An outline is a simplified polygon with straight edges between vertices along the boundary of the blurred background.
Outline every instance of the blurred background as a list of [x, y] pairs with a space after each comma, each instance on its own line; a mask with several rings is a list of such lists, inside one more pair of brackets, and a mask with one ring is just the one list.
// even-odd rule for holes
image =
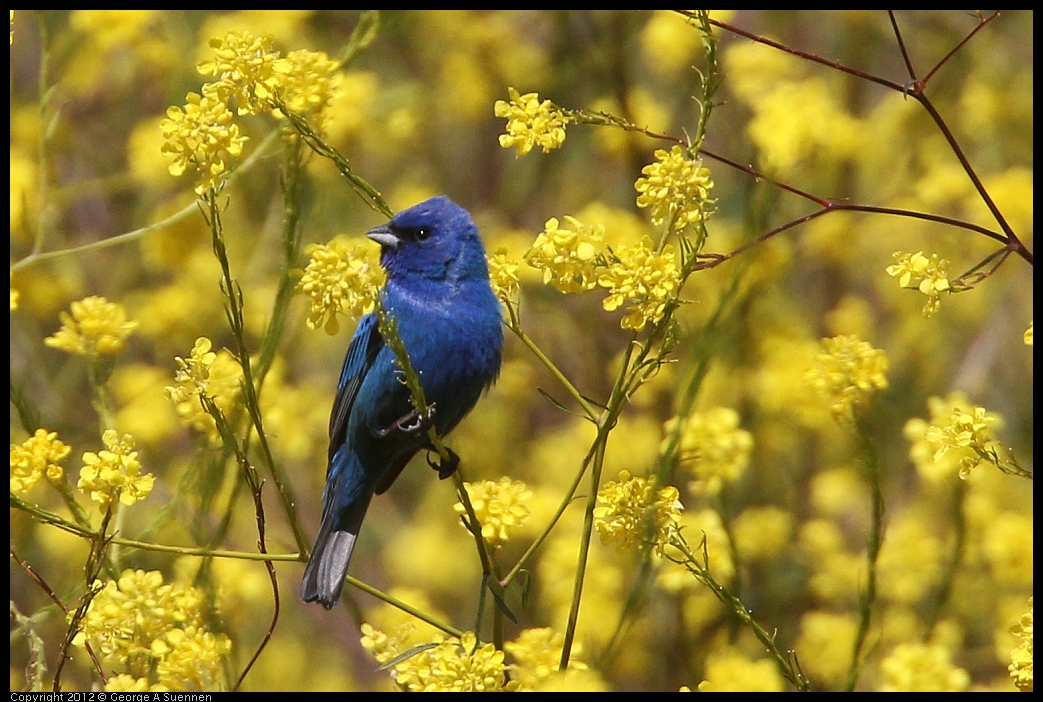
[[[884, 274], [895, 251], [937, 253], [958, 276], [1000, 247], [979, 233], [913, 219], [838, 211], [778, 236], [718, 268], [691, 276], [682, 296], [675, 360], [635, 396], [609, 441], [604, 478], [651, 471], [680, 390], [701, 363], [708, 367], [694, 409], [733, 408], [754, 441], [745, 471], [715, 496], [687, 488], [691, 475], [676, 474], [688, 534], [706, 531], [714, 571], [800, 661], [817, 690], [842, 687], [849, 667], [869, 516], [868, 492], [854, 459], [855, 441], [802, 379], [822, 337], [853, 333], [888, 354], [890, 387], [874, 403], [872, 429], [887, 503], [877, 602], [858, 689], [883, 689], [889, 657], [904, 643], [934, 647], [945, 671], [966, 670], [966, 687], [1013, 689], [1006, 669], [1017, 640], [1008, 630], [1027, 609], [1032, 589], [1032, 484], [981, 466], [963, 483], [952, 473], [939, 478], [912, 459], [904, 428], [911, 418], [931, 418], [927, 399], [957, 392], [1004, 418], [998, 436], [1028, 470], [1032, 464], [1032, 349], [1021, 340], [1032, 319], [1032, 267], [1014, 256], [972, 292], [944, 297], [938, 314], [923, 317], [924, 296]], [[206, 80], [194, 67], [212, 54], [207, 42], [233, 29], [271, 35], [282, 53], [303, 48], [339, 55], [361, 14], [349, 11], [25, 11], [14, 17], [11, 53], [11, 286], [20, 294], [11, 318], [11, 380], [47, 428], [73, 448], [64, 469], [73, 485], [82, 453], [102, 447], [83, 359], [43, 346], [71, 302], [95, 294], [121, 304], [139, 325], [109, 376], [118, 431], [132, 434], [157, 485], [147, 504], [126, 510], [120, 534], [155, 543], [254, 551], [254, 510], [233, 463], [220, 464], [205, 439], [184, 426], [163, 390], [200, 335], [231, 348], [208, 229], [197, 214], [121, 245], [17, 265], [31, 253], [83, 246], [148, 226], [192, 204], [192, 182], [169, 176], [158, 122]], [[683, 17], [664, 11], [384, 11], [375, 41], [347, 67], [329, 111], [328, 139], [397, 211], [443, 192], [473, 213], [490, 253], [502, 248], [521, 265], [521, 326], [582, 393], [605, 400], [629, 335], [601, 305], [604, 291], [562, 296], [521, 258], [551, 216], [605, 224], [607, 243], [621, 246], [658, 233], [635, 203], [634, 182], [664, 142], [610, 128], [570, 126], [562, 149], [519, 157], [497, 144], [505, 125], [492, 111], [510, 86], [567, 108], [601, 110], [679, 138], [696, 129], [702, 43]], [[999, 230], [949, 146], [920, 104], [888, 89], [718, 30], [723, 80], [704, 146], [807, 192], [840, 201], [929, 212]], [[730, 677], [771, 690], [784, 686], [757, 642], [706, 589], [669, 564], [643, 568], [640, 555], [593, 542], [577, 636], [593, 688], [667, 690]], [[927, 91], [1012, 229], [1032, 249], [1033, 14], [1006, 12], [982, 29], [931, 78]], [[545, 401], [538, 389], [566, 398], [553, 377], [509, 331], [500, 381], [449, 439], [469, 480], [523, 479], [532, 491], [531, 517], [498, 554], [509, 569], [546, 524], [594, 439], [594, 427]], [[419, 456], [389, 492], [373, 501], [350, 573], [465, 630], [473, 629], [481, 572], [473, 542], [455, 515], [452, 481], [438, 482]], [[351, 324], [334, 336], [306, 328], [307, 303], [297, 298], [260, 402], [275, 458], [290, 479], [306, 534], [318, 527], [324, 478], [328, 415]], [[302, 564], [279, 563], [281, 620], [244, 689], [395, 689], [358, 642], [362, 620], [387, 629], [406, 618], [370, 596], [346, 587], [347, 604], [329, 613], [296, 598]], [[245, 297], [249, 341], [260, 343], [283, 265], [280, 151], [273, 149], [226, 189], [225, 231], [232, 266]], [[232, 638], [229, 671], [240, 671], [270, 625], [272, 592], [264, 566], [243, 560], [197, 558], [123, 548], [118, 562], [204, 589], [213, 605], [210, 627]], [[714, 18], [902, 84], [908, 76], [886, 12], [715, 12]], [[707, 158], [718, 201], [705, 251], [724, 253], [816, 208], [812, 203]], [[565, 628], [583, 513], [579, 502], [570, 508], [530, 565], [532, 594], [506, 638], [532, 627]], [[311, 157], [300, 199], [303, 243], [357, 238], [384, 219], [358, 199], [329, 161]], [[12, 547], [69, 603], [82, 593], [86, 541], [11, 511]], [[909, 55], [922, 76], [975, 27], [976, 18], [954, 11], [896, 13]], [[26, 614], [50, 610], [38, 625], [50, 666], [65, 630], [63, 616], [12, 560], [11, 599]], [[271, 484], [265, 487], [269, 552], [298, 550]], [[68, 689], [88, 689], [97, 680], [81, 650], [63, 676]], [[279, 125], [263, 115], [237, 118], [252, 150]], [[22, 690], [30, 649], [12, 640], [11, 687]], [[24, 498], [61, 514], [65, 506], [43, 482]], [[226, 513], [231, 523], [221, 543], [210, 543]], [[11, 444], [27, 436], [12, 412]]]

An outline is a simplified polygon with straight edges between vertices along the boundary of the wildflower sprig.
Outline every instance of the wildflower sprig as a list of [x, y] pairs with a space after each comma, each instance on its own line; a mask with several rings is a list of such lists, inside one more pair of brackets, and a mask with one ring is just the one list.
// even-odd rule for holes
[[593, 289], [598, 285], [599, 258], [604, 248], [604, 225], [586, 225], [574, 217], [566, 215], [564, 224], [554, 217], [546, 221], [544, 231], [540, 233], [524, 257], [529, 265], [542, 271], [544, 283], [551, 285], [563, 293], [577, 293]]
[[243, 374], [241, 366], [228, 351], [216, 353], [212, 350], [212, 342], [207, 337], [200, 337], [196, 341], [188, 358], [175, 357], [175, 385], [165, 387], [165, 393], [175, 405], [178, 414], [185, 425], [206, 433], [215, 444], [221, 438], [213, 417], [204, 409], [201, 399], [205, 397], [210, 399], [223, 411], [227, 413], [232, 409], [241, 392]]
[[167, 169], [172, 176], [180, 176], [193, 169], [198, 179], [194, 188], [197, 195], [220, 188], [227, 176], [228, 168], [224, 156], [237, 157], [242, 153], [243, 147], [248, 138], [241, 133], [238, 125], [233, 122], [234, 117], [219, 86], [205, 83], [200, 93], [190, 92], [183, 107], [172, 106], [167, 109], [167, 118], [160, 123], [164, 139], [162, 154], [175, 158]]
[[[522, 481], [515, 481], [503, 476], [499, 481], [484, 481], [476, 484], [464, 483], [475, 514], [479, 522], [483, 538], [492, 547], [502, 546], [508, 539], [511, 532], [525, 523], [531, 514], [528, 504], [533, 494]], [[466, 516], [467, 510], [462, 501], [454, 504], [454, 510], [462, 516]]]
[[566, 137], [565, 127], [572, 119], [569, 113], [553, 104], [550, 100], [540, 101], [537, 92], [521, 94], [514, 88], [508, 87], [509, 101], [497, 100], [494, 106], [495, 117], [507, 119], [506, 133], [499, 136], [500, 147], [516, 149], [516, 158], [525, 155], [536, 146], [542, 147], [544, 154], [561, 147]]
[[911, 254], [900, 252], [894, 252], [895, 263], [887, 267], [886, 271], [889, 276], [899, 278], [899, 283], [902, 288], [917, 289], [929, 298], [922, 311], [925, 317], [931, 317], [940, 307], [940, 295], [953, 291], [953, 287], [948, 277], [949, 262], [933, 254], [928, 258], [922, 251]]
[[57, 432], [50, 432], [41, 428], [19, 445], [11, 444], [10, 458], [11, 468], [10, 491], [18, 495], [27, 492], [43, 477], [52, 482], [61, 481], [65, 472], [60, 464], [71, 452], [71, 448], [57, 438]]
[[998, 421], [998, 417], [981, 406], [970, 408], [955, 406], [948, 417], [940, 423], [927, 426], [923, 439], [934, 448], [933, 460], [938, 463], [951, 453], [955, 453], [958, 458], [960, 467], [959, 474], [961, 479], [966, 479], [973, 469], [983, 463], [991, 464], [1003, 472], [1023, 477], [1032, 478], [1032, 473], [1021, 469], [1014, 457], [1001, 458], [999, 446], [992, 435], [990, 426]]
[[223, 659], [231, 652], [232, 642], [223, 634], [214, 634], [207, 629], [203, 616], [204, 594], [195, 588], [182, 588], [164, 583], [160, 571], [127, 570], [116, 580], [94, 583], [97, 594], [91, 602], [72, 643], [81, 647], [90, 640], [104, 657], [121, 666], [124, 672], [110, 679], [111, 689], [198, 691], [213, 690], [221, 681]]
[[116, 354], [123, 350], [127, 339], [139, 325], [136, 321], [129, 321], [123, 307], [100, 296], [91, 296], [70, 304], [71, 314], [63, 311], [58, 314], [63, 326], [54, 334], [43, 341], [47, 346], [77, 355], [93, 357]]
[[128, 506], [148, 497], [154, 487], [154, 476], [149, 473], [142, 474], [133, 437], [126, 434], [121, 437], [113, 430], [107, 430], [101, 439], [107, 448], [98, 452], [85, 452], [82, 457], [83, 465], [77, 487], [83, 492], [89, 495], [91, 499], [104, 507], [116, 501]]
[[322, 327], [327, 334], [334, 335], [339, 329], [338, 315], [343, 315], [357, 320], [375, 309], [378, 292], [384, 281], [383, 269], [375, 262], [373, 252], [356, 245], [351, 247], [335, 240], [326, 245], [312, 244], [304, 250], [311, 258], [296, 289], [308, 298], [311, 307], [307, 324], [312, 329]]
[[635, 246], [622, 246], [611, 250], [607, 257], [611, 262], [598, 277], [598, 284], [609, 289], [609, 293], [603, 302], [603, 309], [611, 312], [626, 304], [626, 313], [621, 322], [622, 328], [640, 331], [649, 323], [654, 324], [662, 319], [668, 302], [679, 288], [681, 275], [677, 263], [673, 247], [668, 245], [661, 252], [656, 252], [649, 237], [645, 237]]
[[714, 184], [708, 169], [702, 166], [702, 160], [692, 160], [687, 150], [676, 144], [669, 151], [662, 149], [654, 151], [657, 161], [644, 167], [640, 178], [635, 183], [635, 188], [639, 194], [637, 201], [638, 208], [651, 208], [651, 221], [657, 226], [668, 224], [677, 232], [690, 225], [703, 222], [714, 213], [716, 201], [710, 197]]
[[480, 646], [473, 632], [466, 632], [459, 638], [439, 634], [434, 642], [404, 651], [400, 650], [401, 642], [365, 622], [362, 626], [361, 645], [390, 670], [392, 678], [404, 691], [447, 692], [511, 691], [518, 690], [519, 682], [507, 680], [507, 667], [504, 663], [504, 652], [495, 648], [491, 642]]
[[834, 415], [839, 421], [853, 422], [855, 408], [865, 404], [874, 392], [889, 387], [886, 375], [888, 360], [886, 354], [854, 336], [840, 336], [823, 339], [824, 352], [817, 355], [815, 366], [806, 372], [805, 377], [814, 389], [827, 396]]
[[662, 555], [674, 531], [678, 528], [681, 506], [678, 489], [672, 486], [658, 488], [654, 478], [632, 477], [626, 470], [619, 472], [618, 481], [607, 482], [598, 493], [598, 505], [594, 510], [595, 525], [604, 543], [617, 543], [621, 548], [637, 543], [648, 545], [656, 555]]

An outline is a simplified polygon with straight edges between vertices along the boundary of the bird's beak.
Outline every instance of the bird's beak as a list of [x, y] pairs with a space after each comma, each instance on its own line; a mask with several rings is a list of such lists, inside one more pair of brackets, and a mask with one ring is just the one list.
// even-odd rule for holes
[[394, 250], [398, 247], [400, 240], [391, 230], [388, 225], [382, 225], [372, 229], [367, 232], [366, 236], [380, 244], [384, 248]]

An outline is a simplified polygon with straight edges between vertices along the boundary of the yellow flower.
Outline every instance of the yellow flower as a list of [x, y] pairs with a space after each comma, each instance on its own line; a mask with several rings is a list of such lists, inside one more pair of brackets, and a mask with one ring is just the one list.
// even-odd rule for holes
[[12, 312], [18, 309], [19, 295], [19, 291], [12, 288], [10, 290], [10, 311]]
[[678, 232], [687, 226], [704, 220], [714, 212], [715, 201], [709, 197], [714, 185], [709, 170], [703, 167], [701, 161], [690, 160], [684, 150], [676, 144], [670, 151], [656, 150], [654, 155], [659, 160], [642, 168], [643, 175], [635, 183], [635, 188], [638, 192], [637, 205], [642, 208], [652, 207], [652, 221], [657, 227], [669, 221]]
[[212, 690], [221, 678], [222, 660], [231, 650], [231, 641], [223, 634], [214, 634], [193, 624], [182, 628], [172, 628], [153, 641], [150, 647], [151, 654], [159, 660], [156, 666], [156, 673], [160, 681], [174, 691]]
[[488, 259], [490, 280], [494, 292], [498, 298], [508, 304], [517, 297], [520, 291], [520, 283], [518, 273], [519, 264], [508, 257], [506, 248], [501, 247]]
[[971, 470], [984, 461], [998, 466], [1000, 460], [997, 451], [997, 446], [992, 436], [989, 425], [998, 421], [998, 416], [988, 411], [983, 407], [974, 407], [967, 410], [958, 406], [952, 408], [951, 414], [937, 425], [928, 425], [924, 434], [924, 439], [935, 451], [933, 460], [939, 463], [950, 451], [957, 452], [960, 457], [960, 477], [965, 479]]
[[893, 253], [896, 263], [887, 267], [886, 271], [889, 276], [899, 278], [899, 283], [902, 288], [915, 288], [928, 297], [928, 301], [923, 309], [924, 317], [930, 317], [940, 308], [940, 294], [951, 291], [951, 284], [947, 277], [949, 262], [933, 253], [929, 259], [920, 252], [909, 254], [900, 252]]
[[326, 245], [312, 244], [304, 250], [311, 258], [297, 287], [297, 292], [306, 294], [312, 307], [306, 324], [313, 329], [322, 326], [328, 334], [333, 335], [340, 329], [337, 315], [343, 314], [357, 319], [374, 310], [378, 291], [384, 280], [383, 270], [358, 246], [348, 247], [335, 240]]
[[[287, 74], [281, 76], [279, 93], [287, 108], [293, 112], [309, 117], [312, 124], [321, 131], [325, 130], [330, 102], [340, 94], [340, 87], [343, 77], [339, 71], [340, 63], [329, 58], [325, 52], [315, 52], [307, 50], [289, 52], [285, 60], [289, 63]], [[277, 109], [273, 114], [277, 117], [282, 117]]]
[[[532, 497], [532, 493], [522, 481], [513, 481], [507, 477], [502, 477], [498, 482], [486, 481], [476, 484], [464, 483], [476, 517], [480, 523], [483, 537], [489, 545], [496, 547], [506, 542], [512, 529], [522, 525], [530, 517], [530, 510], [526, 504]], [[459, 502], [453, 507], [458, 514], [466, 515], [465, 505]]]
[[45, 339], [44, 343], [48, 346], [78, 355], [91, 356], [117, 354], [124, 348], [126, 340], [138, 325], [137, 321], [127, 321], [125, 309], [117, 303], [110, 303], [104, 297], [92, 296], [70, 304], [71, 314], [64, 312], [58, 313], [62, 326], [54, 335]]
[[621, 320], [621, 327], [640, 331], [648, 323], [655, 324], [662, 318], [669, 298], [677, 289], [680, 281], [673, 248], [667, 245], [661, 253], [655, 254], [649, 237], [644, 237], [636, 246], [621, 246], [611, 253], [616, 260], [597, 278], [600, 286], [610, 288], [608, 297], [602, 302], [605, 311], [613, 311], [628, 302], [627, 315]]
[[214, 418], [206, 412], [200, 400], [201, 395], [213, 399], [218, 408], [227, 413], [232, 407], [241, 389], [242, 368], [232, 355], [226, 351], [216, 354], [212, 351], [212, 343], [207, 337], [200, 337], [196, 341], [189, 358], [174, 357], [178, 367], [175, 373], [175, 385], [166, 387], [165, 392], [174, 403], [183, 423], [198, 430], [203, 431], [215, 442], [220, 439]]
[[625, 470], [620, 472], [618, 482], [610, 481], [599, 490], [594, 515], [595, 523], [603, 543], [613, 542], [622, 547], [630, 546], [636, 541], [648, 544], [657, 555], [662, 555], [663, 550], [680, 521], [681, 504], [678, 490], [670, 485], [657, 490], [655, 479], [631, 478], [630, 473]]
[[[522, 691], [532, 690], [540, 683], [558, 672], [564, 639], [563, 634], [547, 627], [526, 629], [519, 634], [518, 638], [504, 645], [505, 651], [512, 656], [514, 663], [510, 666], [512, 678], [519, 682]], [[568, 666], [568, 670], [587, 670], [588, 666], [575, 658], [582, 652], [582, 648], [577, 641], [571, 650], [570, 658]]]
[[[954, 416], [973, 415], [975, 408], [962, 393], [950, 393], [946, 398], [932, 397], [928, 399], [929, 419], [912, 418], [905, 423], [903, 433], [911, 443], [909, 455], [921, 477], [934, 483], [943, 482], [964, 471], [965, 466], [975, 465], [980, 459], [971, 446], [958, 446], [946, 439], [942, 428], [948, 426]], [[995, 413], [988, 413], [987, 423], [996, 428], [1002, 427], [1003, 421], [1001, 416]], [[940, 450], [943, 445], [927, 439], [929, 429], [932, 438], [944, 441], [945, 450]], [[994, 444], [986, 442], [986, 448], [995, 448]]]
[[37, 429], [34, 435], [28, 438], [20, 445], [11, 444], [11, 467], [10, 492], [17, 494], [25, 493], [35, 485], [43, 475], [53, 482], [61, 480], [64, 474], [62, 467], [57, 464], [69, 455], [71, 448], [58, 440], [56, 432], [48, 432], [44, 429]]
[[[726, 482], [737, 480], [746, 469], [753, 444], [752, 435], [739, 427], [739, 415], [734, 409], [719, 407], [702, 412], [692, 413], [685, 421], [681, 432], [678, 457], [681, 466], [691, 470], [696, 480], [691, 487], [695, 491], [712, 494], [718, 493]], [[676, 417], [666, 422], [665, 431], [669, 436], [681, 419]]]
[[889, 387], [885, 373], [888, 367], [887, 354], [854, 336], [839, 336], [821, 340], [826, 351], [817, 355], [815, 367], [806, 371], [805, 378], [816, 390], [828, 396], [833, 414], [838, 420], [853, 421], [853, 407], [864, 404], [875, 390]]
[[560, 147], [566, 138], [565, 127], [571, 118], [547, 99], [540, 103], [537, 92], [521, 95], [512, 87], [508, 87], [510, 103], [498, 99], [494, 106], [495, 116], [507, 119], [506, 134], [500, 135], [499, 142], [502, 148], [516, 148], [516, 158], [526, 154], [535, 146], [541, 146], [544, 153]]
[[531, 248], [525, 253], [524, 258], [529, 265], [543, 271], [545, 284], [550, 284], [563, 293], [577, 293], [593, 289], [597, 284], [597, 259], [603, 246], [604, 227], [600, 225], [587, 226], [575, 218], [566, 215], [565, 220], [572, 229], [559, 228], [559, 219], [551, 218], [546, 222], [544, 231], [538, 235]]
[[161, 150], [164, 155], [174, 157], [174, 162], [168, 166], [169, 173], [175, 177], [183, 174], [190, 168], [194, 168], [199, 179], [194, 191], [200, 196], [208, 190], [215, 190], [220, 187], [227, 169], [222, 154], [236, 157], [240, 154], [247, 137], [241, 135], [238, 125], [232, 122], [234, 117], [216, 84], [209, 83], [202, 86], [202, 95], [192, 92], [187, 95], [184, 107], [171, 106], [167, 110], [167, 119], [159, 123], [165, 140]]
[[255, 114], [272, 108], [271, 98], [282, 83], [283, 77], [293, 69], [293, 63], [287, 59], [281, 59], [278, 51], [272, 49], [272, 37], [268, 35], [257, 37], [246, 31], [231, 31], [223, 38], [213, 38], [208, 42], [215, 54], [215, 59], [198, 64], [197, 69], [200, 74], [215, 76], [220, 87], [220, 94], [225, 97], [234, 95], [238, 100], [238, 115]]
[[203, 626], [203, 593], [195, 588], [177, 588], [164, 582], [161, 572], [127, 569], [117, 580], [93, 583], [98, 592], [91, 603], [72, 644], [82, 647], [88, 640], [101, 655], [122, 667], [126, 671], [110, 679], [111, 689], [136, 691], [193, 690], [214, 690], [221, 676], [222, 660], [230, 651], [231, 643], [225, 635], [209, 633]]
[[[467, 632], [460, 639], [439, 634], [434, 646], [417, 652], [393, 666], [392, 677], [403, 689], [415, 692], [513, 691], [519, 688], [518, 681], [507, 682], [503, 651], [497, 651], [492, 643], [478, 647], [474, 632]], [[362, 644], [379, 662], [386, 663], [400, 654], [398, 641], [366, 623], [362, 627]]]
[[[1029, 326], [1023, 335], [1023, 341], [1025, 345], [1032, 346], [1033, 344], [1033, 324], [1031, 321]], [[12, 305], [14, 305], [16, 300], [16, 292], [12, 290]]]
[[1021, 618], [1020, 622], [1011, 627], [1010, 632], [1021, 639], [1020, 645], [1011, 652], [1011, 662], [1008, 668], [1010, 675], [1014, 680], [1015, 684], [1021, 691], [1033, 692], [1033, 605], [1032, 598], [1029, 598], [1029, 610]]
[[80, 478], [76, 486], [83, 492], [90, 494], [91, 499], [105, 507], [115, 499], [128, 506], [139, 500], [147, 498], [154, 486], [154, 478], [152, 474], [140, 474], [141, 465], [137, 458], [139, 453], [133, 450], [134, 442], [130, 435], [125, 435], [120, 439], [114, 430], [107, 430], [103, 435], [103, 441], [108, 448], [97, 453], [87, 452], [83, 454], [82, 460], [85, 465], [80, 469]]
[[881, 692], [931, 692], [962, 691], [967, 689], [970, 683], [970, 677], [966, 671], [953, 665], [949, 651], [939, 644], [899, 644], [890, 655], [881, 662], [881, 670], [884, 680], [880, 687]]

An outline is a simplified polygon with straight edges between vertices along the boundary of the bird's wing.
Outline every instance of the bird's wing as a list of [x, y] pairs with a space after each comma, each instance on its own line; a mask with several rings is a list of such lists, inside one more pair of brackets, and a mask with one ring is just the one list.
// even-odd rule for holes
[[384, 344], [378, 328], [377, 316], [371, 313], [360, 320], [346, 355], [330, 419], [329, 434], [330, 439], [328, 456], [331, 466], [335, 454], [347, 438], [347, 424], [360, 387], [381, 348]]

